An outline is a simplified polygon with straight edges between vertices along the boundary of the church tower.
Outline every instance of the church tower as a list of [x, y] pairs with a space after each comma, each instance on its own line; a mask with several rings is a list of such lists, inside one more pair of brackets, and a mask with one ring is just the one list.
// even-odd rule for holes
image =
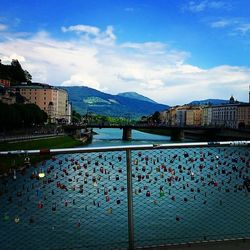
[[229, 104], [234, 104], [235, 103], [235, 99], [234, 98], [232, 94], [229, 100]]

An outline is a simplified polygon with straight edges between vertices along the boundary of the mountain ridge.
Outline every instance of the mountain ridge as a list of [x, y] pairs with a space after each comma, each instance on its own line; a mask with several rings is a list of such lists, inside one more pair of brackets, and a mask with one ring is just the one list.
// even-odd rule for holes
[[73, 86], [69, 87], [65, 86], [60, 86], [67, 91], [69, 95], [69, 99], [72, 103], [75, 110], [81, 114], [85, 114], [88, 112], [92, 112], [98, 114], [109, 116], [117, 117], [121, 117], [138, 118], [142, 116], [146, 116], [151, 114], [157, 111], [161, 111], [169, 108], [169, 105], [160, 104], [142, 100], [135, 99], [118, 95], [114, 95], [102, 92], [89, 87], [83, 86]]
[[[128, 92], [120, 93], [116, 95], [109, 94], [86, 86], [60, 86], [67, 91], [69, 95], [69, 99], [72, 103], [74, 109], [78, 112], [83, 115], [87, 113], [94, 113], [107, 116], [117, 117], [121, 117], [138, 118], [143, 116], [147, 116], [151, 115], [157, 111], [167, 110], [171, 106], [163, 104], [160, 104], [154, 101], [149, 98], [139, 94], [135, 92]], [[204, 100], [195, 100], [187, 104], [190, 105], [218, 105], [225, 104], [229, 103], [229, 100], [217, 99], [206, 99]]]
[[121, 92], [123, 93], [119, 93], [116, 95], [126, 97], [139, 100], [151, 102], [156, 104], [157, 102], [147, 97], [137, 93], [138, 92]]
[[204, 105], [208, 104], [215, 105], [225, 104], [229, 103], [229, 100], [219, 99], [207, 99], [203, 100], [196, 100], [189, 103], [187, 104], [192, 105]]

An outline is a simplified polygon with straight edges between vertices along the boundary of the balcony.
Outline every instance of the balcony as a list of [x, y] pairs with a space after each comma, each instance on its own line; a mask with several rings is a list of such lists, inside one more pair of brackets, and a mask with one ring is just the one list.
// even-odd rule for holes
[[[0, 152], [0, 157], [11, 157], [17, 155], [23, 159], [24, 167], [20, 170], [13, 170], [0, 178], [0, 235], [1, 249], [138, 249], [244, 249], [249, 248], [250, 226], [249, 220], [250, 216], [250, 153], [249, 149], [250, 141], [242, 142], [186, 143], [156, 145], [147, 145], [120, 147], [90, 148], [81, 148]], [[29, 166], [29, 156], [48, 153], [48, 159], [41, 162], [34, 166]]]

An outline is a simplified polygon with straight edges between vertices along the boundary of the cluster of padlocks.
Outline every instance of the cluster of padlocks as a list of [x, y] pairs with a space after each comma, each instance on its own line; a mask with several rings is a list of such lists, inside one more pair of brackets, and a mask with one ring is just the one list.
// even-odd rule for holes
[[[128, 216], [126, 151], [113, 151], [109, 152], [66, 154], [56, 155], [34, 166], [29, 166], [28, 155], [25, 160], [25, 167], [20, 171], [15, 170], [10, 174], [0, 179], [0, 226], [3, 230], [0, 239], [2, 243], [3, 249], [27, 249], [32, 246], [37, 249], [92, 248], [97, 249], [102, 245], [101, 249], [124, 248], [128, 247]], [[133, 150], [131, 159], [132, 175], [134, 234], [135, 246], [145, 246], [215, 239], [220, 239], [249, 236], [250, 227], [248, 222], [250, 201], [248, 196], [249, 186], [250, 157], [248, 148], [232, 147], [228, 148], [194, 148], [170, 149]]]

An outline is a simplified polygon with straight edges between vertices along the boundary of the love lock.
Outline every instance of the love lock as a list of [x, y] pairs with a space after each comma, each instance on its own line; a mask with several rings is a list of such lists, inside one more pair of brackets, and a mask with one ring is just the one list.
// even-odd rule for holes
[[30, 166], [31, 165], [30, 160], [30, 159], [27, 155], [24, 159], [24, 165], [26, 166]]

